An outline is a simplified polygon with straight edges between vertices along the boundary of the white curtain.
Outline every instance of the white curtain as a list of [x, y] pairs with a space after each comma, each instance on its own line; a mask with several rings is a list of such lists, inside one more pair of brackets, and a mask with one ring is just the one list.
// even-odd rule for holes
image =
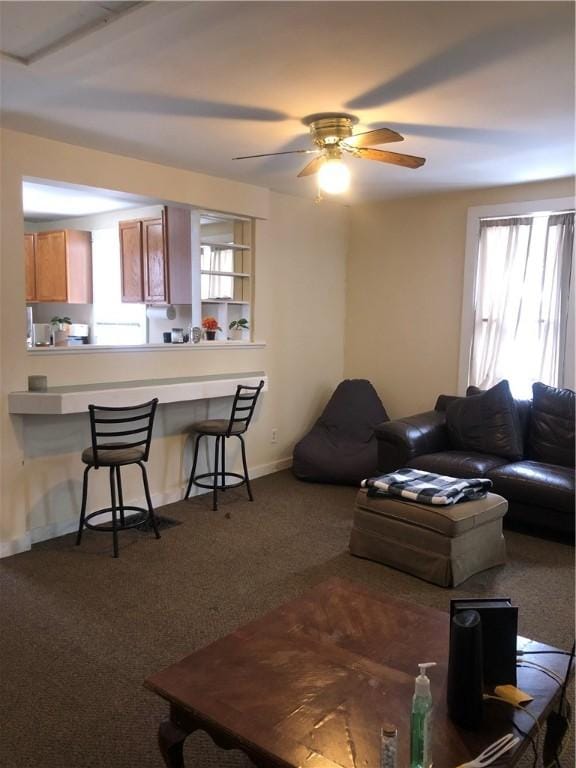
[[557, 363], [558, 375], [558, 385], [574, 388], [574, 350], [573, 346], [574, 340], [574, 288], [573, 265], [575, 217], [574, 212], [550, 216], [548, 220], [547, 243], [547, 253], [552, 254], [551, 260], [558, 265], [558, 359]]
[[203, 246], [201, 252], [201, 299], [232, 299], [234, 294], [233, 277], [228, 275], [214, 274], [220, 272], [232, 272], [234, 268], [234, 252], [230, 249], [212, 248], [209, 246]]
[[474, 331], [469, 378], [470, 383], [486, 389], [506, 377], [510, 382], [512, 391], [518, 397], [531, 397], [531, 384], [537, 380], [557, 387], [563, 383], [563, 365], [565, 350], [573, 240], [574, 213], [481, 221], [474, 315]]

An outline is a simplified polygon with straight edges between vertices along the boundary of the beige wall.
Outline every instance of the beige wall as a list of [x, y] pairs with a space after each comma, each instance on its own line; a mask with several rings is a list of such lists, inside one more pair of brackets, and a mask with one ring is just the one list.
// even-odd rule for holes
[[351, 238], [347, 277], [347, 302], [345, 372], [346, 377], [365, 377], [372, 381], [392, 418], [430, 409], [439, 393], [456, 393], [457, 387], [467, 209], [472, 206], [568, 196], [574, 194], [574, 179], [560, 180], [421, 197], [357, 206], [351, 211]]
[[[263, 370], [269, 375], [269, 385], [247, 439], [249, 463], [255, 472], [272, 471], [289, 459], [294, 442], [303, 434], [343, 373], [345, 297], [345, 266], [348, 237], [348, 209], [333, 203], [317, 205], [310, 201], [278, 194], [259, 188], [55, 142], [6, 130], [2, 135], [2, 228], [0, 333], [2, 408], [0, 439], [1, 500], [0, 515], [0, 555], [25, 545], [29, 530], [35, 539], [61, 529], [57, 526], [77, 519], [82, 469], [78, 451], [86, 442], [85, 420], [78, 417], [20, 417], [7, 414], [7, 392], [25, 389], [28, 374], [47, 373], [51, 385]], [[184, 349], [53, 357], [29, 355], [25, 348], [25, 329], [21, 183], [23, 175], [125, 191], [162, 199], [263, 218], [257, 224], [254, 335], [267, 346], [250, 349]], [[189, 446], [183, 431], [186, 424], [201, 416], [221, 414], [227, 403], [215, 402], [161, 407], [150, 465], [150, 481], [157, 502], [179, 493], [189, 464]], [[90, 501], [91, 509], [105, 504], [105, 479], [97, 478]], [[126, 498], [138, 498], [141, 493], [135, 477], [127, 479]], [[278, 428], [278, 444], [270, 444], [271, 429]]]

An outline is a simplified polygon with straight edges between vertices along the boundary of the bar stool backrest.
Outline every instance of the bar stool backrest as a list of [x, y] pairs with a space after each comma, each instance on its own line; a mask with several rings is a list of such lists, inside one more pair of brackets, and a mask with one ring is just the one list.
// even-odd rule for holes
[[259, 395], [264, 385], [264, 381], [262, 379], [258, 386], [238, 385], [234, 399], [228, 429], [226, 434], [228, 437], [232, 434], [239, 434], [243, 433], [248, 429], [256, 404]]
[[114, 407], [89, 405], [92, 447], [95, 469], [99, 467], [98, 452], [102, 450], [110, 451], [144, 447], [144, 451], [141, 461], [148, 461], [153, 425], [158, 398], [138, 405], [122, 407]]

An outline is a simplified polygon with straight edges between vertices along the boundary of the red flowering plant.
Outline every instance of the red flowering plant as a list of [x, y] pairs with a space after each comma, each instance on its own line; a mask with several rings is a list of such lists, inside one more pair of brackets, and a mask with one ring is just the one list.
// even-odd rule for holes
[[223, 330], [219, 327], [217, 319], [212, 316], [207, 316], [202, 319], [202, 327], [207, 331], [220, 331]]

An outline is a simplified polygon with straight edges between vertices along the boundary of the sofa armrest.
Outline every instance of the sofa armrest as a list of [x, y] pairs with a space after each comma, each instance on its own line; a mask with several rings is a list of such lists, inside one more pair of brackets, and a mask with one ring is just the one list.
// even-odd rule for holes
[[421, 455], [442, 451], [448, 449], [448, 435], [445, 422], [445, 413], [441, 411], [430, 411], [408, 417], [383, 423], [377, 426], [375, 432], [378, 442], [378, 467], [380, 472], [391, 472], [405, 466], [412, 459]]

